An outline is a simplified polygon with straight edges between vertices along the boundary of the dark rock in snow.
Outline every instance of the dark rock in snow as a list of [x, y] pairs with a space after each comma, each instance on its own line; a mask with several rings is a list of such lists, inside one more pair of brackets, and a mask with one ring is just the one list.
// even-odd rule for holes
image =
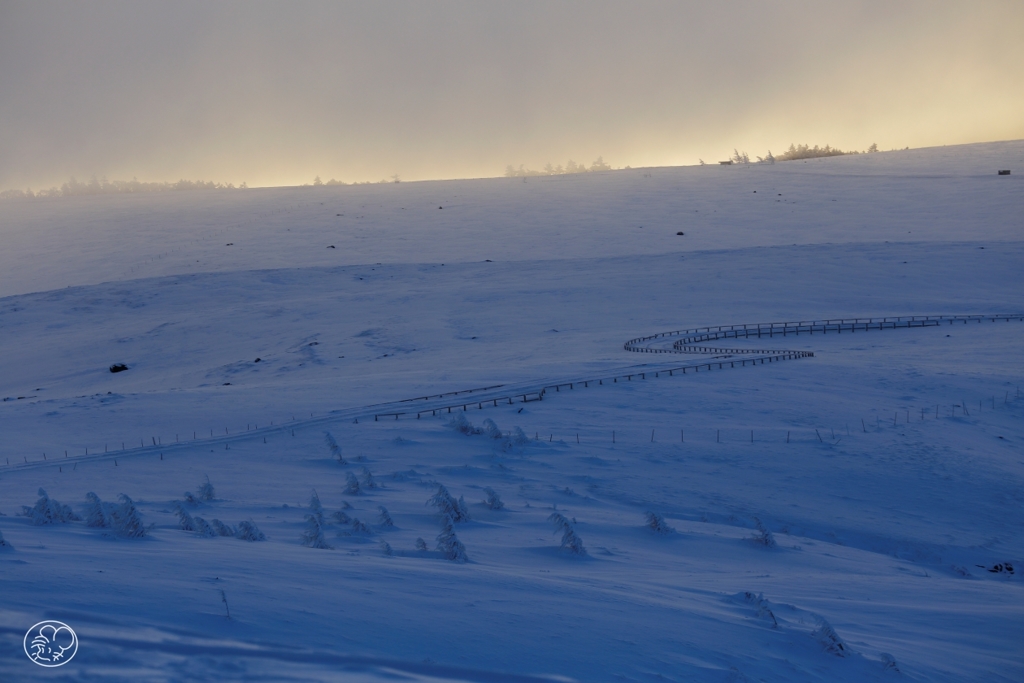
[[109, 368], [110, 373], [117, 373], [125, 371], [129, 369], [127, 365], [122, 363], [114, 363]]

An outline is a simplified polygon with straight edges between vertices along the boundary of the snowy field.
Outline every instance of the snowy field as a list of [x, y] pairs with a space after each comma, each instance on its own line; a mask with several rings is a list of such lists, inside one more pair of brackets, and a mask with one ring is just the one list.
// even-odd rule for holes
[[[729, 349], [813, 351], [813, 357], [742, 366], [672, 373], [661, 369], [710, 361], [707, 355], [630, 353], [622, 344], [641, 335], [701, 326], [862, 317], [1024, 313], [1024, 141], [872, 154], [761, 166], [638, 169], [571, 176], [12, 201], [0, 205], [0, 584], [0, 679], [107, 681], [1019, 681], [1024, 679], [1024, 366], [1024, 321], [718, 341]], [[78, 655], [61, 668], [43, 669], [25, 658], [25, 629], [44, 618], [67, 622], [79, 635]], [[36, 505], [40, 488], [83, 520], [36, 525], [21, 509]], [[146, 535], [126, 539], [118, 495], [130, 496]], [[265, 535], [263, 542], [201, 533], [215, 518], [236, 533], [251, 524]], [[451, 493], [449, 516], [439, 513], [438, 486]]]

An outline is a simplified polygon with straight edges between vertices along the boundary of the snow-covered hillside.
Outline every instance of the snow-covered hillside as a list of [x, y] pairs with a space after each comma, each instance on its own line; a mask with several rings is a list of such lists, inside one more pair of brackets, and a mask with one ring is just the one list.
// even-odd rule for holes
[[[1024, 395], [1020, 394], [1024, 323], [1017, 321], [729, 341], [734, 348], [806, 350], [814, 357], [682, 375], [649, 372], [698, 358], [629, 353], [626, 339], [683, 327], [847, 317], [1024, 312], [1024, 142], [1012, 142], [853, 156], [763, 166], [628, 170], [575, 176], [40, 200], [0, 204], [0, 531], [0, 675], [10, 680], [443, 680], [714, 681], [1021, 680], [1024, 669], [1017, 636], [1024, 628]], [[119, 538], [114, 506], [104, 528], [81, 521], [35, 525], [21, 510], [37, 504], [39, 488], [86, 519], [89, 493], [111, 504], [128, 495], [148, 527], [144, 538]], [[66, 621], [79, 635], [79, 654], [60, 669], [39, 669], [21, 651], [25, 629], [44, 618]], [[234, 528], [252, 522], [267, 538], [260, 543], [204, 533], [196, 518]], [[447, 524], [433, 500], [443, 485], [470, 519]], [[537, 401], [495, 400], [566, 382]], [[201, 500], [207, 477], [216, 492]]]

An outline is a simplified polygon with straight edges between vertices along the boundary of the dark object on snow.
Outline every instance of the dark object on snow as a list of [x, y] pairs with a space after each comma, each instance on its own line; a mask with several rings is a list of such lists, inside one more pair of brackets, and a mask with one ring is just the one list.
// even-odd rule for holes
[[729, 161], [719, 161], [719, 164], [722, 165], [732, 165], [734, 162], [731, 160], [727, 160]]
[[685, 233], [681, 231], [679, 231], [675, 234], [678, 236], [683, 236]]
[[257, 363], [261, 362], [261, 358], [257, 357], [254, 362]]
[[329, 245], [327, 248], [333, 249], [337, 248], [333, 245]]
[[439, 209], [443, 209], [443, 207], [441, 206], [439, 206]]
[[1011, 171], [1009, 170], [998, 170], [998, 175], [1011, 175]]
[[129, 369], [127, 365], [122, 363], [114, 363], [109, 368], [110, 373], [117, 373], [125, 371]]

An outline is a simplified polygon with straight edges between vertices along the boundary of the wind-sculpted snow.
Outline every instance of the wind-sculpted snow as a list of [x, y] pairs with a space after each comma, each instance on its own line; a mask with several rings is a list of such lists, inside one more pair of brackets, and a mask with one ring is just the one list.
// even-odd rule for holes
[[689, 681], [1020, 681], [1024, 676], [1021, 570], [1024, 565], [1024, 373], [1021, 369], [1024, 242], [1017, 236], [1020, 174], [998, 178], [990, 169], [1013, 168], [1024, 146], [1017, 143], [740, 168], [622, 172], [585, 178], [404, 184], [385, 187], [263, 191], [182, 205], [182, 198], [83, 198], [3, 207], [0, 291], [31, 292], [0, 300], [0, 680], [53, 678], [26, 658], [22, 641], [30, 625], [56, 618], [76, 630], [82, 646], [64, 673], [75, 680], [134, 681]]

